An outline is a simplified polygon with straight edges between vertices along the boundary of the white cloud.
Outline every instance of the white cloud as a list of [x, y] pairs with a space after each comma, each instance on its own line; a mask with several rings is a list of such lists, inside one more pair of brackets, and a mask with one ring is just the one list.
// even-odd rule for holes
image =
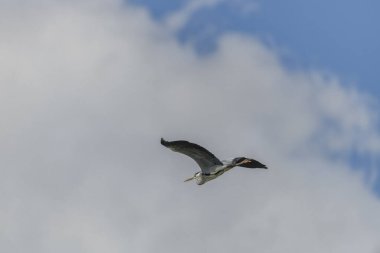
[[230, 1], [222, 0], [190, 0], [184, 7], [174, 12], [168, 14], [164, 20], [164, 24], [170, 31], [175, 32], [181, 30], [189, 21], [196, 12], [202, 9], [211, 8], [224, 3], [231, 7], [238, 8], [242, 15], [250, 15], [254, 14], [258, 12], [260, 8], [260, 4], [256, 1], [236, 0], [228, 0]]
[[211, 7], [216, 5], [225, 1], [226, 0], [191, 0], [186, 4], [184, 8], [181, 9], [176, 12], [172, 13], [166, 18], [164, 23], [165, 23], [168, 28], [172, 31], [177, 31], [183, 27], [188, 21], [195, 12], [203, 8], [207, 7]]
[[228, 2], [239, 7], [241, 11], [242, 14], [249, 15], [257, 13], [260, 9], [260, 3], [257, 1], [236, 0], [235, 0], [230, 1]]
[[[365, 96], [354, 90], [343, 88], [336, 79], [317, 73], [290, 72], [283, 67], [273, 52], [254, 39], [231, 34], [221, 38], [217, 52], [207, 57], [199, 57], [191, 48], [180, 46], [166, 29], [150, 20], [145, 11], [110, 1], [82, 2], [78, 3], [41, 3], [38, 8], [31, 4], [23, 7], [10, 3], [0, 8], [0, 62], [1, 162], [0, 252], [192, 252], [196, 250], [211, 252], [353, 252], [374, 253], [379, 250], [379, 202], [362, 183], [361, 175], [352, 171], [344, 161], [329, 159], [329, 152], [344, 153], [353, 148], [376, 154], [378, 150], [378, 134], [375, 129], [376, 118]], [[195, 172], [196, 163], [161, 147], [158, 140], [162, 136], [170, 139], [185, 138], [204, 145], [221, 158], [243, 155], [253, 156], [269, 166], [268, 172], [237, 169], [201, 187], [183, 183], [183, 179]]]

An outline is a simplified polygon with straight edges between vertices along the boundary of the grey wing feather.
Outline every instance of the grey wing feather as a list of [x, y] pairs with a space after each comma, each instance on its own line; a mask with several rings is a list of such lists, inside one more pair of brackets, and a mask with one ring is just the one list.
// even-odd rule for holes
[[203, 173], [210, 173], [213, 167], [220, 165], [223, 165], [221, 161], [210, 152], [206, 149], [196, 144], [188, 142], [183, 140], [175, 141], [169, 142], [171, 141], [166, 141], [161, 137], [161, 144], [173, 151], [181, 153], [186, 155], [194, 159], [201, 169]]

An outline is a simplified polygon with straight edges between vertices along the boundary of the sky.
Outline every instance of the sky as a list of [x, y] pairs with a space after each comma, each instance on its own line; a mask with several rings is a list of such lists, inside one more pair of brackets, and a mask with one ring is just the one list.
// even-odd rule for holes
[[[185, 26], [178, 33], [178, 37], [183, 41], [193, 41], [201, 53], [212, 51], [215, 46], [215, 39], [226, 32], [239, 32], [255, 36], [267, 44], [277, 49], [283, 62], [290, 68], [316, 68], [338, 74], [345, 84], [357, 87], [371, 93], [380, 94], [380, 78], [377, 72], [377, 67], [380, 63], [378, 55], [380, 54], [380, 34], [377, 25], [380, 21], [377, 11], [380, 7], [380, 2], [372, 0], [356, 0], [312, 1], [292, 0], [279, 2], [274, 0], [259, 1], [233, 0], [227, 1], [221, 0], [213, 5], [198, 9], [191, 17]], [[146, 7], [157, 20], [161, 20], [171, 13], [189, 4], [190, 0], [174, 1], [167, 1], [131, 0], [130, 2]]]
[[[0, 182], [0, 252], [112, 252], [192, 252], [196, 250], [211, 252], [289, 252], [379, 253], [380, 211], [378, 165], [377, 158], [380, 151], [377, 104], [378, 100], [370, 91], [370, 86], [351, 85], [338, 69], [306, 63], [301, 51], [294, 51], [297, 68], [284, 59], [282, 48], [292, 47], [280, 39], [272, 45], [259, 35], [232, 28], [209, 39], [216, 47], [207, 49], [198, 47], [198, 35], [191, 36], [191, 23], [197, 13], [217, 8], [222, 2], [214, 0], [182, 2], [174, 7], [167, 2], [160, 10], [150, 4], [114, 0], [32, 1], [0, 1], [0, 109], [2, 118], [0, 128], [0, 158], [2, 162]], [[267, 165], [269, 170], [251, 170], [239, 167], [202, 186], [182, 182], [199, 170], [193, 160], [160, 146], [160, 136], [169, 140], [186, 139], [204, 146], [221, 159], [237, 156], [252, 157]], [[263, 8], [259, 5], [236, 1], [237, 7], [245, 5], [251, 13], [257, 13]]]

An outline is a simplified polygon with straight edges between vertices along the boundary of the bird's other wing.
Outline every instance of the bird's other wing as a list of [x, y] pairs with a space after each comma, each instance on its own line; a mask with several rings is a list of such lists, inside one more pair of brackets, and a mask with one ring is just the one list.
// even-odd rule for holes
[[186, 155], [194, 159], [201, 169], [203, 173], [211, 173], [211, 168], [217, 165], [223, 165], [221, 161], [210, 152], [204, 148], [196, 144], [186, 141], [182, 140], [174, 141], [166, 141], [161, 137], [161, 144], [166, 147], [173, 151], [181, 153]]
[[238, 157], [240, 158], [235, 158], [237, 159], [236, 164], [236, 166], [250, 168], [258, 168], [267, 169], [267, 166], [253, 159], [242, 157]]

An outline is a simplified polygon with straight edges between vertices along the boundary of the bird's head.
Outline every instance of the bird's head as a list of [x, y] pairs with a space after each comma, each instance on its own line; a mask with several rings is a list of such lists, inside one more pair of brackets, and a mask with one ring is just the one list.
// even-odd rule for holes
[[246, 158], [244, 157], [236, 157], [238, 158], [235, 158], [232, 160], [232, 164], [235, 165], [237, 165], [245, 162]]
[[254, 168], [267, 169], [267, 166], [253, 159], [251, 159], [243, 157], [237, 157], [239, 158], [234, 158], [232, 162], [233, 165], [236, 166], [244, 167], [249, 168]]

